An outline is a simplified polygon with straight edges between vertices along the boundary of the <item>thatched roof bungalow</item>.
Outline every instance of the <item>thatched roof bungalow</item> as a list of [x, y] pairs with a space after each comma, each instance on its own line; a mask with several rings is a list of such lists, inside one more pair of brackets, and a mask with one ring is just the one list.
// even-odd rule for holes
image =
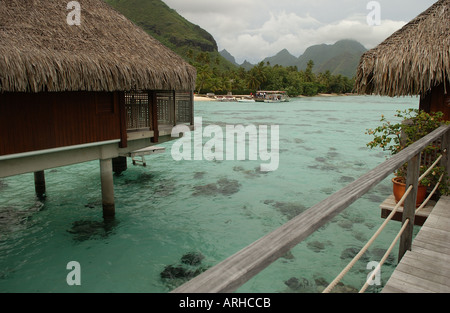
[[[92, 129], [83, 128], [83, 119], [94, 119], [97, 125], [111, 123], [119, 125], [127, 115], [132, 113], [130, 108], [114, 107], [124, 102], [149, 101], [141, 95], [128, 96], [125, 92], [133, 90], [156, 91], [167, 91], [165, 99], [173, 100], [173, 91], [191, 91], [195, 88], [196, 71], [193, 67], [101, 0], [80, 0], [80, 25], [69, 25], [68, 16], [72, 11], [65, 0], [36, 0], [32, 1], [4, 0], [0, 6], [0, 103], [1, 107], [0, 124], [0, 156], [106, 140], [121, 139], [121, 146], [127, 146], [127, 136], [125, 127], [118, 133], [119, 127], [115, 127], [115, 133], [89, 125]], [[58, 124], [46, 133], [36, 132], [44, 124], [57, 123], [75, 125], [86, 133], [85, 138], [58, 138]], [[108, 112], [118, 114], [123, 108], [122, 117], [114, 116], [102, 120], [88, 115]], [[18, 134], [11, 127], [17, 123], [23, 126]], [[80, 110], [85, 106], [86, 112], [73, 113], [72, 109]], [[148, 122], [149, 129], [156, 126]], [[62, 112], [63, 102], [67, 108]], [[138, 125], [132, 129], [144, 128]], [[92, 105], [86, 105], [90, 100]], [[30, 136], [36, 139], [34, 143]]]
[[386, 96], [397, 96], [420, 95], [421, 99], [420, 108], [429, 111], [443, 111], [447, 119], [450, 119], [450, 0], [440, 0], [397, 31], [376, 47], [363, 54], [357, 70], [355, 88], [356, 92], [360, 94], [374, 94]]
[[79, 2], [81, 7], [81, 22], [79, 26], [67, 24], [67, 18], [71, 10], [67, 8], [68, 0], [36, 0], [32, 1], [4, 0], [0, 8], [0, 90], [4, 92], [30, 92], [93, 91], [152, 90], [193, 90], [196, 76], [195, 69], [178, 56], [101, 0], [84, 0]]
[[82, 0], [78, 1], [58, 0], [2, 0], [0, 4], [0, 177], [30, 172], [40, 172], [49, 168], [98, 159], [105, 160], [102, 172], [109, 172], [112, 159], [151, 145], [162, 140], [169, 140], [172, 127], [178, 123], [193, 124], [193, 91], [195, 86], [196, 69], [101, 0]]

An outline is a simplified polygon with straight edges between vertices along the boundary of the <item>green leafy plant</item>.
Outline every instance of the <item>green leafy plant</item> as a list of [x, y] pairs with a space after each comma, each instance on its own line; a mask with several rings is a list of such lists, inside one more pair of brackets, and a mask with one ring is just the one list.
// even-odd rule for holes
[[[448, 174], [444, 166], [437, 166], [433, 168], [433, 169], [430, 173], [421, 180], [421, 185], [433, 188], [439, 180], [442, 174], [444, 176], [443, 177], [440, 184], [438, 188], [439, 193], [442, 195], [446, 195], [450, 194], [449, 179]], [[424, 169], [427, 167], [423, 167]]]
[[[403, 111], [398, 110], [395, 116], [403, 120], [397, 123], [391, 123], [382, 115], [380, 122], [383, 124], [373, 129], [367, 129], [366, 134], [373, 135], [373, 140], [366, 144], [371, 148], [381, 148], [386, 151], [388, 151], [393, 155], [399, 152], [433, 131], [442, 125], [450, 123], [442, 120], [443, 112], [435, 112], [429, 113], [415, 109], [410, 109]], [[430, 188], [434, 187], [443, 173], [444, 175], [439, 187], [440, 194], [445, 195], [449, 194], [449, 181], [447, 172], [445, 168], [441, 166], [435, 166], [431, 172], [419, 183]], [[442, 153], [441, 148], [435, 145], [431, 144], [423, 150], [422, 154], [429, 155], [438, 155]], [[402, 177], [404, 182], [406, 178], [407, 162], [394, 172], [397, 177]], [[423, 165], [419, 168], [421, 176], [427, 170], [429, 165]]]

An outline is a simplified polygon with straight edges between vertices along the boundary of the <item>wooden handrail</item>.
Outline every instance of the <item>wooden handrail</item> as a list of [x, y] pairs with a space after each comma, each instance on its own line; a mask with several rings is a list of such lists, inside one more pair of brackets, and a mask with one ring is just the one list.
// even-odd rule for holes
[[392, 157], [345, 187], [307, 210], [273, 231], [259, 239], [193, 279], [172, 291], [176, 293], [205, 293], [232, 292], [287, 252], [337, 215], [388, 176], [395, 170], [418, 154], [428, 145], [436, 139], [450, 132], [450, 125], [442, 126]]

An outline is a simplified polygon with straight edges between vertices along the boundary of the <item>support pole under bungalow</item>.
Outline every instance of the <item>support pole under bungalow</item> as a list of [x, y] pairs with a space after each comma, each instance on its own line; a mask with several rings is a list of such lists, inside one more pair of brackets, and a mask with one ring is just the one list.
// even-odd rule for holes
[[36, 196], [40, 199], [41, 199], [45, 198], [46, 194], [46, 189], [45, 176], [44, 171], [36, 171], [38, 172], [34, 172], [34, 176], [35, 188]]
[[102, 199], [103, 215], [104, 219], [113, 219], [115, 215], [114, 187], [113, 178], [112, 159], [100, 159], [101, 188], [102, 194]]

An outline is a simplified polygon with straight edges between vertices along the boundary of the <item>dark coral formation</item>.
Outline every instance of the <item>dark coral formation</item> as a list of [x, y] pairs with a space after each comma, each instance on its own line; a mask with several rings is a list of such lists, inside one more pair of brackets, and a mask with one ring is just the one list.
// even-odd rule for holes
[[221, 178], [215, 183], [208, 184], [206, 185], [194, 186], [195, 191], [193, 192], [193, 196], [213, 196], [220, 195], [229, 196], [236, 193], [240, 190], [241, 184], [236, 180], [230, 180], [226, 178]]
[[193, 251], [195, 252], [189, 252], [183, 255], [180, 260], [180, 263], [165, 266], [164, 270], [160, 273], [160, 277], [169, 288], [175, 288], [180, 285], [186, 282], [205, 271], [208, 269], [208, 266], [202, 264], [202, 260], [205, 258], [203, 254]]

